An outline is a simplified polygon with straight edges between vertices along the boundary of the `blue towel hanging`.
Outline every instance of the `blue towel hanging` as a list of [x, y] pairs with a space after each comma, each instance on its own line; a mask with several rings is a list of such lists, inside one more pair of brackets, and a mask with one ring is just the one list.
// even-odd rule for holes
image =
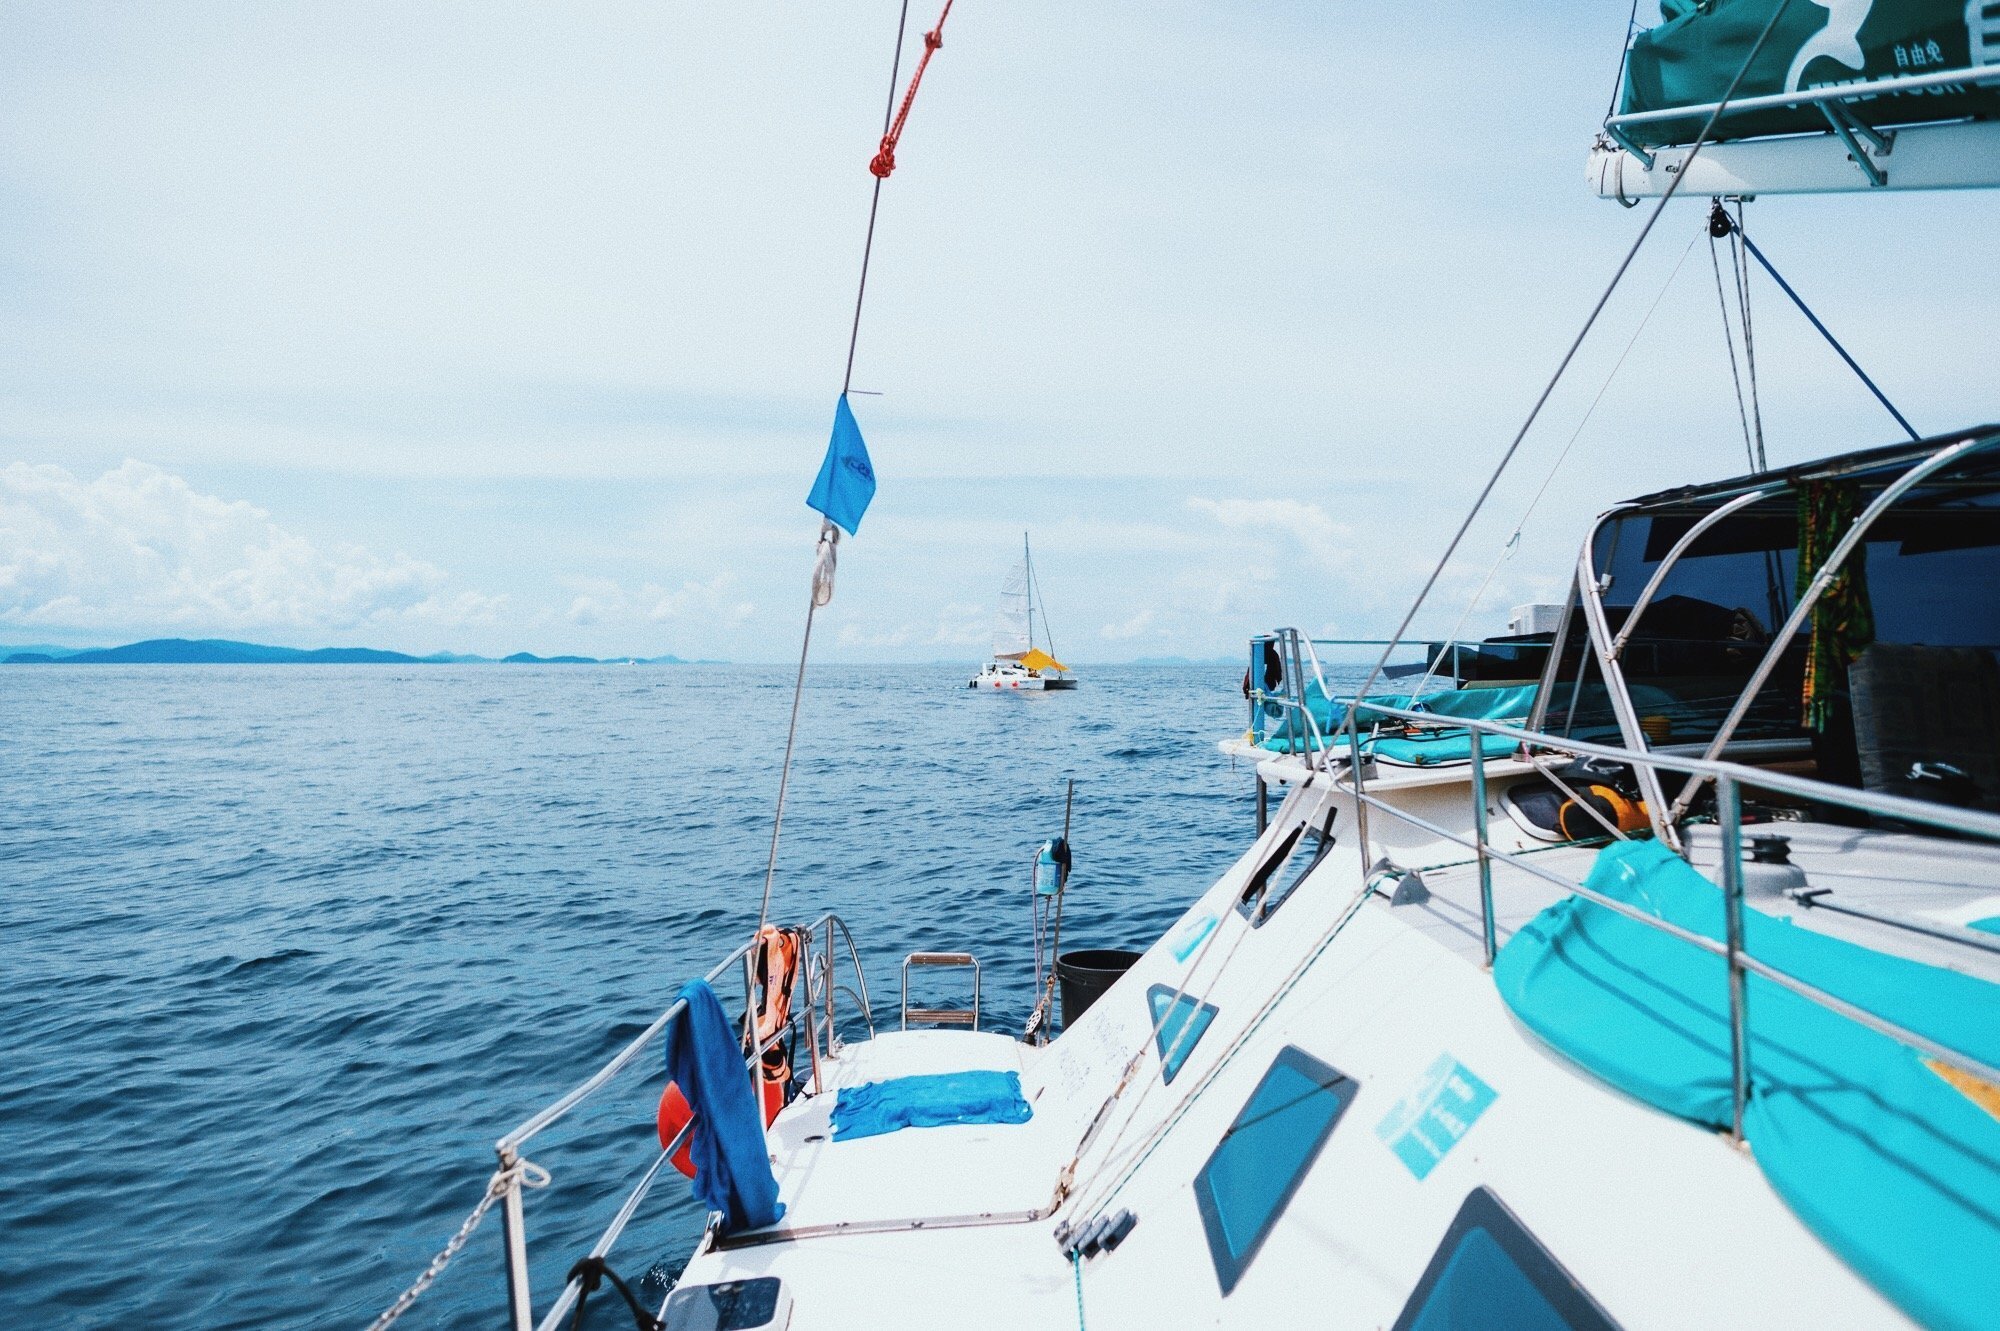
[[766, 1147], [764, 1128], [738, 1039], [709, 984], [698, 979], [686, 985], [679, 996], [688, 1007], [666, 1032], [665, 1055], [668, 1074], [680, 1089], [695, 1116], [690, 1148], [695, 1170], [692, 1189], [697, 1198], [722, 1216], [724, 1233], [774, 1224], [784, 1213]]

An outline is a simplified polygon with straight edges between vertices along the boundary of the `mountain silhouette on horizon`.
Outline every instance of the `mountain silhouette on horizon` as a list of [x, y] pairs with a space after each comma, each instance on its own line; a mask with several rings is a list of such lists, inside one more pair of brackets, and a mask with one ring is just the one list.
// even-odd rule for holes
[[523, 651], [500, 659], [444, 652], [421, 657], [394, 651], [356, 647], [292, 648], [217, 639], [164, 638], [147, 640], [115, 647], [74, 650], [38, 647], [16, 652], [0, 645], [0, 664], [403, 664], [558, 664], [595, 665], [634, 662], [641, 664], [685, 664], [680, 658], [670, 655], [647, 658], [619, 657], [609, 659], [572, 655], [541, 657]]

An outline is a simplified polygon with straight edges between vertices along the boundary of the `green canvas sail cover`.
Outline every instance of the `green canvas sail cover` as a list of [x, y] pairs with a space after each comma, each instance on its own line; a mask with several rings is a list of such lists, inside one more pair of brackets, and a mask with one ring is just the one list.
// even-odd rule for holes
[[[1786, 9], [1737, 89], [1732, 101], [1836, 84], [1960, 70], [2000, 60], [2000, 8], [1976, 0], [1662, 0], [1662, 24], [1635, 37], [1627, 55], [1621, 114], [1720, 102], [1780, 2]], [[1977, 86], [1953, 85], [1844, 103], [1851, 116], [1873, 126], [2000, 115], [2000, 83]], [[1817, 107], [1809, 105], [1724, 115], [1714, 137], [1728, 139], [1827, 130], [1827, 120]], [[1698, 136], [1708, 116], [1702, 114], [1624, 127], [1630, 138], [1653, 145], [1687, 144]]]

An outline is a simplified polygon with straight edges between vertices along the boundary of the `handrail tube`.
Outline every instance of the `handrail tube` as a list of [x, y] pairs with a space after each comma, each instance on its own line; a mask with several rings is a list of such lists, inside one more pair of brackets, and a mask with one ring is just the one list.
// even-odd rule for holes
[[1660, 561], [1651, 577], [1630, 609], [1619, 631], [1612, 641], [1610, 651], [1613, 658], [1622, 659], [1622, 653], [1634, 632], [1642, 615], [1665, 580], [1687, 549], [1700, 537], [1731, 515], [1755, 502], [1782, 494], [1782, 488], [1749, 491], [1703, 516], [1674, 544]]
[[[606, 1256], [624, 1230], [651, 1189], [662, 1169], [671, 1159], [691, 1133], [694, 1124], [691, 1118], [681, 1128], [667, 1148], [662, 1151], [631, 1192], [617, 1214], [590, 1250], [589, 1257], [600, 1258]], [[580, 1291], [580, 1279], [571, 1279], [565, 1286], [555, 1303], [537, 1326], [536, 1331], [553, 1331], [573, 1306]]]
[[1476, 754], [1471, 764], [1474, 829], [1482, 919], [1482, 944], [1485, 963], [1490, 970], [1497, 956], [1496, 928], [1493, 907], [1492, 865], [1488, 847], [1489, 834], [1484, 750]]
[[[1567, 640], [1572, 614], [1578, 600], [1579, 590], [1573, 573], [1572, 585], [1562, 603], [1562, 607], [1551, 641], [1550, 650], [1537, 686], [1536, 696], [1528, 718], [1528, 728], [1539, 730], [1546, 724], [1548, 705], [1560, 680], [1563, 651]], [[1581, 685], [1581, 665], [1579, 670], [1578, 693]]]
[[[1714, 758], [1726, 744], [1775, 669], [1783, 653], [1856, 546], [1863, 541], [1877, 519], [1914, 486], [1973, 451], [2000, 441], [2000, 433], [1965, 440], [1939, 451], [1914, 466], [1883, 489], [1854, 522], [1822, 563], [1779, 632], [1775, 634], [1756, 670], [1709, 745], [1706, 757]], [[1674, 822], [1685, 812], [1703, 782], [1691, 779], [1677, 796], [1668, 819]]]
[[1749, 1071], [1750, 1061], [1746, 984], [1743, 965], [1744, 955], [1743, 890], [1740, 791], [1736, 781], [1727, 777], [1717, 779], [1717, 797], [1722, 849], [1720, 872], [1724, 909], [1732, 1076], [1732, 1137], [1739, 1143], [1743, 1141], [1744, 1118], [1750, 1091]]
[[[559, 1099], [529, 1118], [498, 1142], [496, 1150], [514, 1150], [559, 1119], [629, 1065], [685, 1008], [684, 1001], [677, 999], [661, 1015], [597, 1072]], [[711, 985], [726, 970], [748, 954], [755, 940], [743, 944], [726, 956], [702, 978]], [[829, 919], [839, 923], [843, 933], [847, 932], [844, 923], [829, 911], [807, 928], [817, 928]], [[854, 953], [850, 934], [848, 944], [859, 977], [859, 960]]]
[[[500, 1140], [498, 1149], [515, 1149], [565, 1115], [579, 1103], [604, 1085], [626, 1067], [686, 1009], [685, 1001], [677, 998], [661, 1015], [597, 1072], [559, 1099], [531, 1117]], [[751, 944], [745, 943], [730, 954], [703, 978], [711, 984], [729, 967], [747, 954]]]
[[[1983, 1079], [2000, 1083], [2000, 1069], [1933, 1041], [1744, 953], [1738, 957], [1742, 967], [1883, 1035]], [[1499, 851], [1502, 860], [1565, 891], [1726, 960], [1727, 946], [1564, 878], [1532, 862]], [[1475, 842], [1377, 797], [1358, 791], [1336, 778], [1336, 787], [1419, 828], [1476, 852]]]
[[[1602, 602], [1603, 585], [1595, 567], [1594, 549], [1596, 532], [1603, 525], [1601, 517], [1583, 544], [1579, 555], [1577, 583], [1588, 637], [1606, 683], [1606, 692], [1627, 747], [1637, 750], [1648, 745], [1619, 662], [1611, 652], [1609, 624]], [[1681, 846], [1673, 821], [1665, 817], [1665, 795], [1656, 771], [1646, 767], [1633, 768], [1650, 825], [1656, 837], [1678, 852]]]
[[824, 918], [830, 921], [832, 926], [838, 928], [850, 957], [850, 962], [856, 978], [857, 997], [872, 1039], [876, 1031], [872, 1015], [872, 1004], [866, 987], [865, 976], [851, 932], [843, 920], [836, 914], [829, 913]]
[[1984, 66], [1963, 69], [1893, 77], [1858, 83], [1820, 86], [1815, 88], [1734, 99], [1724, 103], [1711, 103], [1613, 115], [1604, 122], [1607, 128], [1622, 128], [1634, 125], [1704, 117], [1724, 108], [1731, 114], [1853, 100], [1859, 98], [1920, 91], [1957, 84], [1982, 84], [2000, 81], [2000, 66]]
[[[521, 1144], [558, 1120], [631, 1064], [644, 1049], [687, 1009], [686, 1001], [677, 998], [659, 1017], [594, 1074], [495, 1144], [503, 1166], [517, 1162]], [[510, 1323], [519, 1331], [526, 1331], [533, 1323], [529, 1289], [521, 1187], [517, 1178], [503, 1197], [507, 1277], [510, 1296]], [[666, 1163], [689, 1137], [694, 1123], [686, 1123], [631, 1192], [590, 1254], [602, 1257], [623, 1232]], [[837, 926], [845, 942], [860, 990], [859, 1004], [873, 1034], [872, 1008], [867, 999], [864, 974], [850, 930], [839, 916], [829, 911], [805, 928], [809, 935], [824, 926], [828, 934], [829, 1045], [831, 1041], [832, 933]], [[551, 1331], [575, 1302], [581, 1283], [571, 1280], [536, 1330]], [[711, 984], [739, 960], [744, 961], [746, 986], [753, 984], [748, 968], [754, 939], [733, 950], [703, 977]], [[785, 1033], [781, 1027], [746, 1054], [746, 1071], [754, 1073], [763, 1054], [781, 1041]], [[810, 982], [805, 980], [808, 995], [807, 1018], [811, 1022]], [[817, 1068], [817, 1043], [812, 1050]]]
[[515, 1331], [526, 1331], [532, 1325], [532, 1295], [526, 1249], [525, 1215], [518, 1153], [511, 1148], [503, 1146], [498, 1153], [502, 1168], [509, 1175], [501, 1203], [506, 1278], [509, 1306], [509, 1322]]
[[[1652, 765], [1669, 771], [1712, 778], [1731, 775], [1742, 784], [1818, 802], [1838, 804], [1897, 820], [1918, 823], [2000, 842], [2000, 815], [1933, 804], [1909, 798], [1834, 785], [1786, 773], [1750, 768], [1736, 763], [1655, 751], [1636, 752], [1618, 747], [1535, 732], [1483, 719], [1451, 718], [1454, 727], [1511, 739], [1533, 748], [1604, 758], [1615, 762]], [[1438, 721], [1437, 715], [1370, 701], [1368, 710], [1408, 721]]]

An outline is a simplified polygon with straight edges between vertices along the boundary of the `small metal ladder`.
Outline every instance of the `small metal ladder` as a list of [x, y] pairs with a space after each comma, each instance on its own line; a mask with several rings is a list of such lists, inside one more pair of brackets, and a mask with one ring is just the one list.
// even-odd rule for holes
[[[912, 952], [905, 957], [902, 967], [902, 1028], [907, 1030], [911, 1020], [944, 1026], [963, 1026], [976, 1031], [978, 1027], [980, 995], [980, 964], [972, 954], [963, 952]], [[949, 968], [971, 968], [973, 977], [971, 1008], [911, 1008], [909, 993], [910, 970], [914, 967]]]

